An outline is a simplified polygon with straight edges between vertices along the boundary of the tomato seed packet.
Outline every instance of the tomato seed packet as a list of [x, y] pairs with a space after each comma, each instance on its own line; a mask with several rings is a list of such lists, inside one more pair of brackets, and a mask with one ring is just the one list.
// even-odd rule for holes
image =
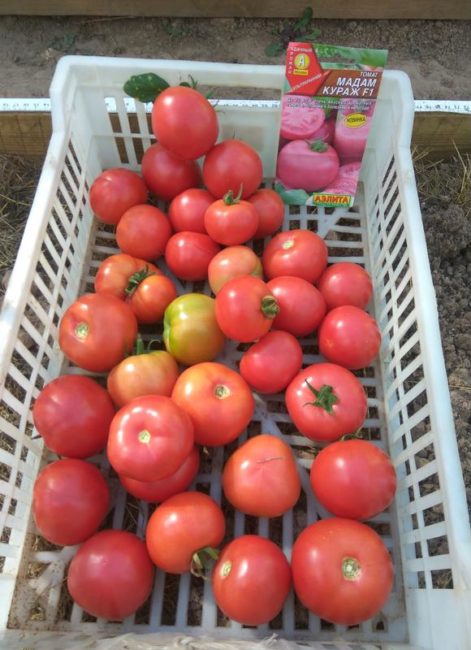
[[363, 155], [365, 150], [380, 86], [382, 74], [387, 58], [387, 51], [345, 47], [320, 44], [291, 42], [287, 50], [285, 87], [281, 105], [281, 121], [275, 187], [286, 204], [334, 207], [340, 206], [349, 207], [353, 205], [358, 183]]

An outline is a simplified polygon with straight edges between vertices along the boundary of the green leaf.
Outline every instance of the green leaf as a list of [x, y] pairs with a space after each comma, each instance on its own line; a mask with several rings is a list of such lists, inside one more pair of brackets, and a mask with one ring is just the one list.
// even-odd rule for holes
[[307, 200], [309, 196], [305, 191], [301, 189], [292, 190], [288, 190], [279, 182], [275, 184], [274, 189], [280, 196], [283, 200], [285, 204], [290, 205], [305, 205]]
[[308, 6], [304, 9], [302, 16], [295, 24], [294, 29], [302, 30], [306, 29], [309, 25], [313, 17], [313, 12], [312, 7]]
[[143, 74], [131, 76], [126, 82], [123, 87], [124, 92], [131, 97], [145, 103], [148, 102], [153, 102], [158, 95], [169, 86], [168, 82], [158, 75], [154, 73], [145, 73]]
[[302, 36], [303, 40], [306, 41], [316, 41], [319, 37], [321, 33], [320, 29], [316, 29], [311, 32]]
[[265, 54], [270, 57], [274, 57], [278, 56], [282, 53], [283, 53], [285, 48], [281, 42], [271, 42], [265, 49]]

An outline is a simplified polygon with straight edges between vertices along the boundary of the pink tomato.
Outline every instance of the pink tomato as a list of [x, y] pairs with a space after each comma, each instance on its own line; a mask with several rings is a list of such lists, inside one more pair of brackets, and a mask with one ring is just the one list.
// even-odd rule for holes
[[318, 140], [309, 143], [304, 140], [293, 140], [283, 147], [278, 156], [277, 171], [277, 176], [282, 183], [290, 188], [301, 188], [307, 191], [314, 191], [321, 190], [330, 184], [338, 174], [339, 166], [338, 156], [334, 148], [322, 141]]
[[283, 96], [282, 103], [281, 128], [280, 133], [281, 137], [287, 140], [310, 139], [318, 131], [325, 121], [325, 114], [316, 101], [312, 97], [287, 94]]

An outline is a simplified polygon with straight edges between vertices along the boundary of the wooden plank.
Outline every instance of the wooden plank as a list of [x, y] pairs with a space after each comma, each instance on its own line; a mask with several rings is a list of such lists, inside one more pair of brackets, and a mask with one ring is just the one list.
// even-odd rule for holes
[[[463, 153], [471, 153], [471, 115], [446, 113], [418, 112], [415, 116], [412, 145], [429, 150], [431, 155], [435, 158], [448, 158], [456, 154], [455, 145]], [[45, 156], [51, 132], [51, 122], [50, 113], [6, 112], [0, 113], [0, 154], [14, 154], [22, 156]]]
[[305, 0], [219, 0], [20, 0], [0, 0], [0, 15], [47, 15], [131, 16], [206, 17], [298, 17], [309, 3], [313, 8], [315, 18], [372, 19], [471, 19], [471, 0], [384, 0], [357, 0], [349, 2], [342, 0], [319, 0], [315, 2], [309, 2]]

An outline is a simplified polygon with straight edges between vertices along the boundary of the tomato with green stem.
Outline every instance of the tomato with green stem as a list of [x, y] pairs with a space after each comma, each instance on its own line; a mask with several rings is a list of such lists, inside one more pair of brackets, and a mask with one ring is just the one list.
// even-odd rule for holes
[[139, 274], [131, 278], [128, 293], [128, 301], [139, 323], [146, 324], [154, 324], [162, 321], [165, 311], [171, 302], [177, 298], [177, 290], [174, 282], [168, 277], [160, 273], [156, 274], [152, 274], [141, 277]]
[[161, 273], [157, 266], [148, 261], [134, 257], [125, 253], [119, 253], [108, 257], [99, 265], [94, 281], [95, 293], [109, 293], [123, 300], [127, 298], [131, 289], [135, 286], [137, 277], [141, 280], [152, 274], [160, 275]]
[[231, 189], [225, 194], [223, 198], [215, 202], [209, 206], [205, 213], [204, 221], [206, 230], [209, 235], [214, 241], [227, 246], [233, 246], [243, 244], [252, 238], [256, 232], [259, 223], [259, 219], [257, 211], [253, 205], [248, 201], [241, 200], [242, 193], [243, 189], [242, 184], [236, 197]]
[[234, 278], [244, 275], [252, 275], [261, 279], [263, 275], [263, 270], [260, 258], [256, 255], [252, 249], [247, 246], [231, 246], [222, 249], [211, 261], [208, 267], [208, 280], [211, 288], [214, 294], [218, 293], [225, 283]]

